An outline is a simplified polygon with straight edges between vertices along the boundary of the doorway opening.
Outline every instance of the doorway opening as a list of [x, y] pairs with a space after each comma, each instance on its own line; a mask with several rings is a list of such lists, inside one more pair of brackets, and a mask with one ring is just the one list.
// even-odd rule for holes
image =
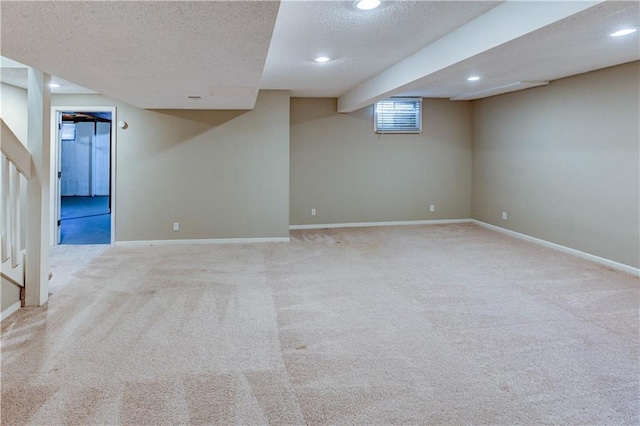
[[114, 130], [115, 108], [56, 108], [56, 148], [53, 152], [56, 156], [55, 197], [54, 244], [112, 244], [114, 240], [113, 218], [114, 210], [113, 194]]

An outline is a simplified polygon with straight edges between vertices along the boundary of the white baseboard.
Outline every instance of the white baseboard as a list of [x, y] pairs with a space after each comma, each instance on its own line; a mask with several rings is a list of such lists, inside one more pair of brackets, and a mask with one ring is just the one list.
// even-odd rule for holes
[[17, 311], [21, 308], [21, 302], [17, 301], [9, 307], [0, 313], [0, 321], [2, 321]]
[[287, 242], [291, 241], [289, 237], [270, 237], [268, 238], [236, 238], [214, 239], [192, 239], [170, 240], [150, 240], [128, 241], [116, 241], [114, 245], [121, 246], [138, 246], [161, 245], [182, 245], [205, 244], [243, 244], [264, 243]]
[[515, 237], [520, 239], [528, 241], [563, 252], [571, 254], [584, 259], [589, 260], [614, 269], [629, 273], [636, 276], [640, 276], [640, 268], [637, 268], [608, 259], [604, 258], [551, 242], [537, 238], [503, 228], [473, 219], [472, 222], [482, 227]]
[[312, 229], [337, 228], [371, 227], [390, 226], [424, 225], [446, 224], [469, 223], [473, 220], [470, 219], [452, 219], [448, 220], [429, 220], [407, 221], [370, 222], [358, 223], [344, 223], [322, 224], [298, 225], [292, 225], [288, 228], [291, 230]]

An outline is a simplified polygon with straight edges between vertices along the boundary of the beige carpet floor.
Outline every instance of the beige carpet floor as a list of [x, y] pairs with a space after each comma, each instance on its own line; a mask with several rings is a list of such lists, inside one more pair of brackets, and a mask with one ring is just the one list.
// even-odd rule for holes
[[639, 424], [639, 279], [630, 275], [469, 224], [456, 225], [293, 231], [291, 243], [270, 244], [110, 247], [94, 255], [87, 265], [74, 271], [66, 257], [54, 255], [54, 270], [69, 272], [65, 282], [56, 284], [47, 307], [21, 310], [1, 323], [2, 424], [293, 424], [447, 424]]

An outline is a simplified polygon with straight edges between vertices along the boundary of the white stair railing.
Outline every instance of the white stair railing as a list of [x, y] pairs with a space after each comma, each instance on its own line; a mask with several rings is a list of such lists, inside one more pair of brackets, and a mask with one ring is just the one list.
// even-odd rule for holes
[[25, 284], [25, 251], [21, 239], [21, 181], [23, 177], [28, 180], [32, 178], [31, 157], [29, 152], [0, 117], [1, 130], [0, 183], [0, 251], [2, 267], [1, 272], [2, 277], [14, 284], [24, 288]]

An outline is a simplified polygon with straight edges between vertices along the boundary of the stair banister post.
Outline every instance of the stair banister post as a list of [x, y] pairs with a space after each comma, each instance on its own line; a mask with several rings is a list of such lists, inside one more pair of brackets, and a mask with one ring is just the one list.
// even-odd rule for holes
[[28, 116], [27, 147], [32, 157], [32, 178], [27, 183], [26, 231], [25, 292], [25, 306], [41, 306], [48, 301], [48, 293], [50, 204], [49, 200], [50, 180], [50, 110], [51, 98], [49, 85], [50, 81], [50, 75], [28, 67]]

